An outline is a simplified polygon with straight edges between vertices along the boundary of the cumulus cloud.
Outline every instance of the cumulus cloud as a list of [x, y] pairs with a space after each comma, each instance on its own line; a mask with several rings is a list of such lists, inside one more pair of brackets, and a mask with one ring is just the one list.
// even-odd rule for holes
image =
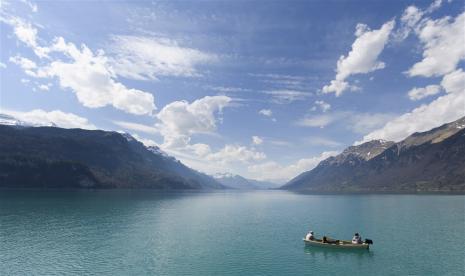
[[453, 121], [465, 116], [465, 91], [462, 90], [457, 93], [450, 93], [440, 97], [428, 104], [416, 108], [409, 112], [395, 118], [387, 123], [382, 127], [364, 136], [362, 140], [355, 143], [363, 143], [371, 140], [380, 139], [395, 141], [400, 141], [415, 132], [423, 132], [439, 126], [445, 123]]
[[246, 163], [252, 161], [257, 161], [265, 159], [266, 155], [262, 152], [257, 151], [254, 149], [243, 146], [237, 145], [225, 145], [222, 149], [214, 153], [209, 154], [207, 157], [208, 160], [213, 161], [224, 163], [232, 163], [237, 162]]
[[427, 85], [429, 86], [419, 88], [415, 87], [408, 92], [408, 96], [410, 99], [411, 100], [419, 100], [429, 96], [434, 95], [440, 93], [441, 89], [441, 86], [437, 85]]
[[367, 25], [359, 23], [356, 27], [356, 39], [352, 45], [352, 49], [347, 56], [342, 55], [339, 59], [337, 63], [336, 75], [335, 79], [331, 81], [329, 85], [325, 85], [322, 89], [323, 93], [335, 93], [337, 97], [347, 90], [358, 90], [356, 86], [349, 84], [346, 80], [350, 75], [368, 73], [385, 67], [385, 63], [378, 60], [378, 58], [388, 41], [389, 36], [395, 24], [393, 20], [392, 20], [382, 25], [384, 26], [377, 30], [371, 30]]
[[[111, 105], [116, 108], [126, 112], [138, 115], [149, 114], [155, 109], [153, 94], [139, 90], [128, 88], [124, 85], [116, 80], [116, 76], [112, 69], [108, 64], [108, 59], [103, 51], [100, 50], [94, 53], [84, 44], [79, 48], [72, 43], [67, 43], [64, 38], [60, 37], [54, 39], [53, 43], [47, 47], [43, 47], [38, 44], [37, 31], [31, 24], [26, 22], [19, 18], [13, 17], [2, 18], [2, 21], [12, 26], [15, 34], [17, 38], [31, 48], [39, 58], [47, 57], [46, 64], [38, 67], [35, 62], [19, 56], [13, 57], [9, 60], [22, 67], [28, 75], [41, 78], [57, 78], [61, 87], [69, 89], [75, 93], [80, 103], [89, 108], [96, 108]], [[56, 56], [50, 54], [60, 54], [61, 58]]]
[[314, 106], [310, 109], [313, 111], [316, 111], [318, 109], [322, 111], [322, 112], [326, 112], [326, 111], [330, 110], [331, 106], [330, 104], [325, 102], [322, 100], [318, 100], [314, 102]]
[[[409, 93], [410, 98], [417, 99], [439, 93], [441, 87], [447, 94], [437, 98], [428, 104], [424, 104], [387, 122], [384, 126], [365, 135], [361, 141], [356, 142], [356, 144], [376, 139], [382, 139], [396, 141], [400, 141], [415, 132], [423, 132], [465, 116], [465, 74], [462, 68], [456, 68], [465, 57], [465, 31], [463, 27], [465, 23], [465, 11], [454, 18], [447, 16], [439, 19], [421, 18], [426, 14], [432, 12], [440, 6], [440, 1], [435, 1], [426, 11], [422, 11], [415, 7], [408, 7], [404, 14], [410, 14], [410, 24], [419, 38], [423, 46], [423, 59], [412, 66], [406, 73], [410, 76], [434, 77], [443, 76], [440, 85], [431, 85], [424, 88], [414, 88]], [[404, 22], [408, 22], [407, 17]]]
[[18, 119], [25, 122], [36, 125], [48, 126], [53, 125], [64, 128], [73, 128], [92, 129], [96, 129], [96, 126], [92, 124], [85, 118], [79, 116], [72, 113], [67, 113], [59, 110], [47, 111], [40, 109], [36, 109], [28, 112], [6, 110], [2, 110], [2, 112]]
[[152, 94], [140, 90], [128, 88], [114, 79], [114, 75], [107, 63], [107, 58], [102, 50], [94, 54], [86, 45], [82, 45], [81, 49], [77, 48], [73, 43], [67, 43], [62, 37], [58, 37], [50, 50], [62, 53], [70, 59], [69, 61], [56, 60], [39, 70], [39, 76], [52, 77], [58, 78], [61, 87], [71, 89], [76, 95], [79, 101], [86, 107], [95, 108], [111, 105], [116, 108], [126, 112], [138, 115], [149, 114], [155, 109], [154, 98]]
[[455, 18], [447, 16], [436, 20], [430, 19], [426, 19], [421, 22], [416, 32], [423, 46], [423, 59], [419, 62], [415, 63], [407, 72], [409, 76], [422, 76], [426, 77], [441, 76], [454, 71], [460, 61], [465, 59], [465, 30], [463, 26], [465, 26], [465, 11]]
[[285, 166], [278, 163], [274, 161], [270, 161], [260, 164], [252, 165], [248, 166], [248, 171], [253, 178], [265, 180], [286, 181], [298, 175], [303, 172], [308, 171], [312, 169], [318, 165], [318, 163], [327, 158], [339, 154], [335, 151], [328, 151], [320, 154], [320, 155], [308, 158], [304, 158], [299, 160], [293, 164]]
[[261, 137], [257, 136], [252, 136], [252, 140], [253, 144], [258, 145], [262, 144], [263, 143], [263, 139]]
[[441, 82], [441, 85], [443, 88], [447, 93], [465, 93], [465, 73], [461, 68], [459, 69], [454, 71], [444, 76]]
[[215, 115], [231, 103], [232, 99], [226, 96], [207, 96], [190, 103], [183, 101], [175, 101], [165, 106], [156, 116], [161, 121], [157, 125], [161, 132], [164, 138], [164, 147], [175, 148], [184, 147], [190, 143], [191, 135], [198, 133], [210, 133], [216, 130], [217, 122], [218, 121]]
[[[227, 144], [223, 147], [217, 150], [213, 150], [208, 144], [202, 143], [191, 143], [192, 136], [196, 134], [214, 134], [217, 128], [217, 124], [220, 120], [218, 116], [224, 108], [231, 105], [232, 99], [226, 96], [206, 96], [191, 103], [184, 101], [175, 101], [165, 106], [156, 116], [159, 121], [156, 125], [164, 139], [161, 147], [165, 150], [175, 155], [183, 161], [197, 169], [209, 172], [225, 170], [230, 165], [248, 163], [265, 159], [266, 155], [262, 152], [258, 151], [254, 148], [235, 144]], [[254, 143], [259, 143], [261, 138], [257, 137], [253, 138]]]
[[128, 78], [141, 80], [156, 79], [160, 76], [186, 76], [191, 77], [200, 75], [197, 68], [200, 65], [213, 62], [217, 60], [216, 56], [196, 49], [188, 48], [179, 46], [176, 41], [164, 38], [140, 36], [114, 36], [110, 50], [114, 57], [110, 59], [111, 64], [114, 69], [116, 74]]
[[0, 63], [0, 68], [6, 68], [7, 67], [5, 63], [1, 62]]

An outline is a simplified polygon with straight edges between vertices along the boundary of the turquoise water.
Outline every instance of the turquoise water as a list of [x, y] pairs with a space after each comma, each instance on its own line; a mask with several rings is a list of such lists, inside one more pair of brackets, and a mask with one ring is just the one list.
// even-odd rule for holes
[[[465, 197], [442, 195], [305, 195], [276, 191], [243, 192], [187, 193], [162, 194], [153, 192], [101, 191], [66, 192], [0, 191], [0, 275], [61, 275], [65, 274], [96, 275], [338, 275], [463, 275], [465, 270], [464, 236], [465, 232]], [[317, 234], [324, 233], [339, 238], [349, 239], [356, 230], [364, 237], [374, 239], [374, 244], [369, 251], [354, 252], [304, 247], [301, 237], [311, 228]]]

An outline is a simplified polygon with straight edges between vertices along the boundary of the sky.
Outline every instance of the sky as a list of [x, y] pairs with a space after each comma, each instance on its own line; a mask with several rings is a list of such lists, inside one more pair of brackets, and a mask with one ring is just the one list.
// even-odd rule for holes
[[156, 145], [194, 169], [210, 174], [232, 173], [255, 179], [284, 182], [316, 166], [321, 160], [341, 152], [347, 147], [376, 139], [399, 141], [413, 133], [430, 129], [465, 116], [465, 11], [463, 1], [342, 1], [56, 1], [0, 0], [0, 112], [36, 124], [53, 124], [67, 128], [102, 129], [129, 133], [148, 146]]

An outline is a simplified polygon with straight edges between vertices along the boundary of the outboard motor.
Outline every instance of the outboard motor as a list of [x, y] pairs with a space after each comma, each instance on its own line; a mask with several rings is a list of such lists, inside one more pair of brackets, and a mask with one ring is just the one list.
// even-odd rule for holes
[[368, 244], [373, 244], [373, 241], [370, 239], [365, 239], [365, 243]]

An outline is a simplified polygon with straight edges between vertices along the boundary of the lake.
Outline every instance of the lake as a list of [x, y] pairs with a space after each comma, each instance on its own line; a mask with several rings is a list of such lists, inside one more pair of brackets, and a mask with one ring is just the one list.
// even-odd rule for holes
[[[463, 275], [465, 271], [464, 235], [465, 231], [465, 195], [306, 195], [280, 191], [242, 192], [238, 191], [161, 193], [152, 191], [0, 191], [0, 275], [61, 275], [65, 274], [94, 275], [346, 275]], [[354, 232], [360, 232], [363, 238], [371, 238], [374, 242], [370, 250], [357, 252], [305, 247], [302, 238], [310, 228], [319, 237], [322, 233], [341, 239], [351, 239]]]

